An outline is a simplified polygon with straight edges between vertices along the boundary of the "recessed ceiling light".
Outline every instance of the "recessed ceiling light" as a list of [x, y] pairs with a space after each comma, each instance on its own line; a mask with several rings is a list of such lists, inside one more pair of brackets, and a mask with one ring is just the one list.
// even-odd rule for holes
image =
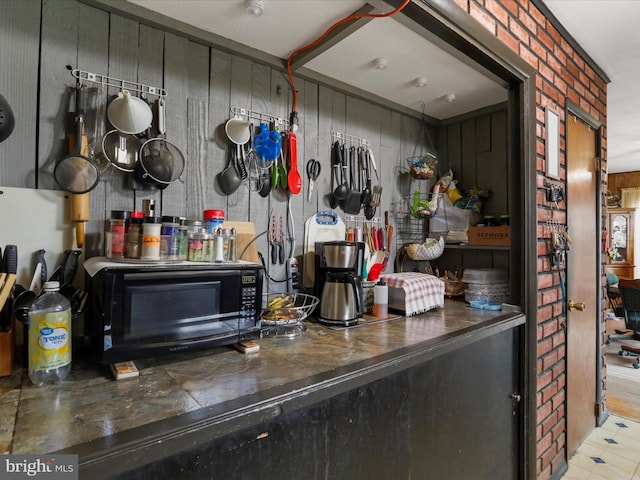
[[386, 69], [388, 65], [388, 61], [387, 59], [382, 57], [375, 58], [372, 62], [375, 69], [382, 70]]
[[261, 16], [264, 11], [264, 7], [263, 0], [246, 0], [246, 7], [247, 11], [250, 15], [257, 16]]
[[414, 85], [419, 88], [422, 88], [426, 86], [428, 82], [426, 78], [423, 77], [419, 77], [414, 80]]
[[443, 98], [446, 102], [450, 103], [456, 100], [456, 94], [454, 93], [449, 93], [445, 95], [444, 94]]

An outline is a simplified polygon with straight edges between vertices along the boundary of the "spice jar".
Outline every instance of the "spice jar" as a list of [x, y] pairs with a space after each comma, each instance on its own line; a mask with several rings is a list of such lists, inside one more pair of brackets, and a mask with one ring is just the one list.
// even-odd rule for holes
[[139, 211], [133, 211], [128, 221], [128, 226], [126, 236], [126, 245], [125, 258], [131, 258], [138, 259], [141, 255], [142, 231], [143, 212]]
[[178, 238], [178, 259], [183, 260], [187, 260], [187, 249], [188, 229], [188, 225], [186, 217], [179, 217]]
[[203, 226], [206, 232], [213, 234], [216, 228], [221, 227], [224, 221], [225, 212], [222, 210], [218, 210], [211, 209], [203, 211]]
[[109, 231], [111, 239], [108, 251], [106, 256], [112, 258], [124, 258], [125, 247], [126, 222], [129, 217], [129, 212], [121, 210], [111, 210]]
[[157, 217], [145, 217], [143, 220], [143, 231], [142, 238], [141, 259], [146, 260], [160, 260], [161, 218]]
[[511, 225], [510, 224], [510, 216], [506, 214], [502, 214], [504, 215], [500, 215], [499, 219], [500, 223], [500, 225], [505, 226]]
[[161, 233], [160, 254], [161, 258], [169, 260], [174, 260], [178, 258], [178, 242], [179, 222], [179, 218], [174, 216], [162, 216]]
[[188, 255], [187, 259], [190, 261], [209, 262], [213, 261], [213, 236], [201, 228], [198, 232], [189, 233], [188, 242]]

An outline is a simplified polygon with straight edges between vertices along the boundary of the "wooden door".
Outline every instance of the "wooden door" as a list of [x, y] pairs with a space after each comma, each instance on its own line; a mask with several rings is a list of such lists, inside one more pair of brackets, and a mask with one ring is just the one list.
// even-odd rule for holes
[[596, 131], [571, 114], [567, 114], [567, 227], [573, 242], [567, 256], [567, 302], [585, 302], [585, 311], [567, 309], [567, 452], [570, 457], [596, 425], [596, 356], [598, 312], [598, 279], [597, 252], [599, 235], [596, 229], [597, 210], [596, 165]]

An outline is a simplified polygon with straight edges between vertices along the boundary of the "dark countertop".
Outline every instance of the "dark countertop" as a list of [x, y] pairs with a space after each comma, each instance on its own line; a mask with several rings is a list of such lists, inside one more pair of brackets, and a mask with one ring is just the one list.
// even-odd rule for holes
[[355, 372], [367, 370], [374, 372], [382, 365], [390, 365], [399, 358], [432, 351], [434, 355], [455, 348], [482, 335], [485, 330], [525, 322], [521, 314], [472, 309], [464, 302], [447, 300], [444, 308], [418, 315], [368, 323], [346, 329], [330, 329], [312, 322], [304, 322], [308, 331], [296, 338], [264, 338], [257, 341], [261, 348], [257, 353], [243, 354], [228, 346], [196, 352], [175, 354], [136, 362], [140, 376], [115, 382], [109, 368], [90, 362], [76, 362], [69, 378], [61, 384], [39, 388], [32, 386], [25, 371], [18, 369], [9, 377], [0, 379], [0, 445], [2, 453], [41, 454], [57, 451], [79, 454], [81, 464], [122, 442], [126, 443], [183, 427], [191, 423], [203, 421], [296, 392], [317, 390], [320, 385], [337, 385]]

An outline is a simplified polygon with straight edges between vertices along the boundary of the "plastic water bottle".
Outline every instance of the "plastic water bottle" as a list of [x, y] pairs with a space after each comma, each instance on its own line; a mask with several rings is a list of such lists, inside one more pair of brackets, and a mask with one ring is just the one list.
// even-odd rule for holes
[[376, 317], [386, 317], [388, 314], [388, 287], [386, 283], [382, 280], [375, 284], [374, 289], [374, 298], [373, 315]]
[[30, 309], [29, 316], [28, 336], [29, 376], [34, 385], [39, 386], [56, 383], [66, 378], [71, 369], [71, 309], [69, 300], [59, 293], [59, 282], [55, 281], [45, 282], [43, 289], [44, 293], [34, 301]]

